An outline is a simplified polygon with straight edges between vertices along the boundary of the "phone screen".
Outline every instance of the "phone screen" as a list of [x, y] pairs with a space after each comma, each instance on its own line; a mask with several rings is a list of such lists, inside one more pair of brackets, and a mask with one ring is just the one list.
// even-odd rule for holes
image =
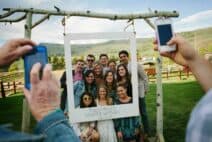
[[33, 51], [30, 53], [24, 56], [24, 60], [25, 76], [25, 86], [28, 90], [29, 89], [31, 88], [30, 79], [30, 73], [33, 65], [38, 62], [41, 63], [42, 66], [40, 72], [40, 78], [42, 75], [42, 71], [45, 65], [46, 63], [47, 65], [48, 60], [46, 47], [42, 46], [36, 46], [38, 47], [34, 47]]
[[167, 42], [172, 38], [173, 34], [172, 33], [171, 24], [166, 24], [162, 25], [157, 25], [158, 27], [158, 33], [160, 41], [160, 45], [166, 45]]

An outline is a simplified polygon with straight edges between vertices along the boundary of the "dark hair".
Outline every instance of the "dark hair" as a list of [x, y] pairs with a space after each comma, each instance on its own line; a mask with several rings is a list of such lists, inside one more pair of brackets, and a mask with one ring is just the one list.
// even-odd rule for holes
[[[116, 90], [116, 81], [114, 73], [110, 70], [106, 71], [106, 72], [104, 76], [104, 79], [105, 85], [107, 88], [108, 89], [109, 89], [109, 85], [107, 83], [106, 78], [110, 72], [111, 74], [112, 72], [113, 77], [112, 88], [110, 89], [115, 90]], [[109, 90], [108, 90], [109, 92], [111, 91]]]
[[87, 57], [89, 57], [94, 58], [94, 62], [95, 60], [95, 56], [92, 54], [88, 54]]
[[117, 83], [119, 80], [120, 82], [122, 78], [119, 74], [119, 71], [118, 71], [121, 66], [124, 67], [124, 68], [126, 72], [126, 76], [127, 82], [130, 81], [130, 75], [126, 66], [127, 65], [121, 64], [120, 63], [117, 67], [117, 73], [116, 71], [117, 75]]
[[127, 88], [126, 84], [119, 84], [118, 83], [117, 88], [119, 87], [123, 87], [126, 91], [127, 89]]
[[100, 53], [99, 59], [104, 56], [108, 58], [108, 55], [104, 53], [102, 53], [101, 55]]
[[[91, 90], [96, 89], [96, 86], [95, 79], [94, 77], [94, 81], [90, 84], [87, 83], [86, 78], [87, 76], [88, 78], [89, 74], [93, 73], [91, 74], [95, 75], [93, 70], [86, 70], [83, 75], [83, 79], [85, 84], [85, 90], [89, 92], [91, 92], [88, 90], [93, 89]], [[93, 95], [95, 95], [94, 93]]]
[[[94, 75], [95, 75], [94, 71], [89, 69], [90, 70], [85, 70], [83, 74], [83, 79], [85, 82], [86, 87], [87, 85], [86, 77], [90, 76], [88, 75], [92, 73]], [[92, 84], [91, 85], [95, 84], [95, 77], [94, 80]]]
[[[97, 106], [96, 105], [96, 104], [94, 100], [94, 98], [91, 93], [87, 92], [84, 92], [80, 98], [80, 108], [91, 107]], [[89, 106], [85, 106], [84, 101], [83, 103], [83, 98], [86, 94], [87, 96], [91, 97], [92, 101], [90, 105]]]
[[94, 76], [94, 71], [90, 69], [87, 70], [85, 70], [83, 74], [83, 78], [86, 82], [85, 78], [89, 76], [90, 73], [93, 73]]
[[128, 58], [129, 57], [129, 53], [125, 50], [121, 50], [119, 53], [119, 58], [121, 54], [125, 54]]

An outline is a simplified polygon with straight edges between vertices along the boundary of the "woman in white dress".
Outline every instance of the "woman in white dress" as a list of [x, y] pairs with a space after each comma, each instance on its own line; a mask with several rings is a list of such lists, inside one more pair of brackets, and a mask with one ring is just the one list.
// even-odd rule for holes
[[[116, 132], [115, 132], [113, 120], [111, 119], [107, 120], [101, 120], [97, 122], [97, 129], [99, 133], [100, 137], [100, 142], [117, 142]], [[104, 85], [100, 85], [97, 92], [98, 93], [97, 96], [96, 103], [98, 107], [104, 106], [107, 105], [111, 105], [113, 104], [112, 99], [113, 98], [108, 97], [107, 92], [107, 90], [105, 86]]]

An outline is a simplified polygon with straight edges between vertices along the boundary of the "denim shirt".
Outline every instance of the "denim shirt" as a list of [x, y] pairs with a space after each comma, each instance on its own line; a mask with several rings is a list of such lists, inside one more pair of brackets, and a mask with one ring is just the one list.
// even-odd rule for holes
[[0, 142], [43, 142], [43, 141], [45, 137], [42, 135], [38, 135], [28, 134], [20, 132], [17, 132], [9, 129], [9, 127], [0, 126]]
[[44, 119], [39, 122], [38, 123], [35, 130], [35, 134], [44, 134], [46, 137], [45, 142], [80, 142], [79, 138], [75, 133], [73, 129], [70, 125], [68, 121], [65, 117], [62, 111], [60, 110], [58, 110], [54, 112], [45, 117]]
[[79, 138], [76, 135], [73, 129], [69, 124], [62, 111], [61, 110], [57, 110], [57, 111], [51, 113], [45, 117], [39, 122], [38, 122], [35, 130], [35, 134], [29, 134], [17, 132], [15, 132], [4, 127], [0, 127], [0, 142], [39, 142], [43, 140], [45, 142], [80, 142]]

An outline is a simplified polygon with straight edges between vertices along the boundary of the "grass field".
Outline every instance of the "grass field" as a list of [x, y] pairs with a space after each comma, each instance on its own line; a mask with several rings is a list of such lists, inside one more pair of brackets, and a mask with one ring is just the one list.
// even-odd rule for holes
[[[185, 132], [186, 125], [188, 121], [190, 112], [196, 103], [201, 97], [204, 93], [198, 83], [194, 81], [183, 81], [175, 83], [163, 83], [164, 99], [164, 137], [167, 142], [184, 142]], [[19, 95], [9, 97], [5, 99], [0, 99], [0, 109], [1, 107], [0, 116], [0, 124], [8, 123], [12, 123], [15, 130], [20, 130], [21, 125], [22, 109], [22, 101], [23, 97], [20, 93]], [[152, 135], [155, 131], [156, 121], [156, 94], [155, 96], [156, 88], [156, 84], [150, 84], [150, 90], [146, 97], [147, 108], [149, 116]], [[32, 128], [34, 124], [34, 121], [32, 121]]]

